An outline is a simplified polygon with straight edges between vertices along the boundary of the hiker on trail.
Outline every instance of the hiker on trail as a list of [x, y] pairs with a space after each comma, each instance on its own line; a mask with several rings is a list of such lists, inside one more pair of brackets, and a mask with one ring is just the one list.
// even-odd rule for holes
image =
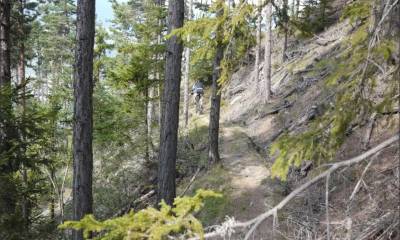
[[203, 107], [202, 104], [202, 97], [204, 93], [203, 83], [201, 81], [197, 81], [192, 87], [192, 93], [191, 91], [192, 96], [194, 93], [195, 95], [196, 113], [201, 114], [202, 114]]

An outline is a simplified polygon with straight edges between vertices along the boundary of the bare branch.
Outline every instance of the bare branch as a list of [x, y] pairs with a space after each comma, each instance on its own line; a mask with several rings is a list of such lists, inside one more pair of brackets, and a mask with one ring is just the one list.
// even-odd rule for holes
[[180, 195], [180, 197], [184, 196], [185, 194], [188, 190], [196, 178], [198, 174], [200, 171], [200, 166], [196, 171], [192, 178], [191, 179], [187, 186], [184, 190]]
[[[332, 166], [317, 176], [311, 179], [293, 191], [287, 196], [277, 205], [273, 208], [256, 217], [245, 222], [237, 222], [233, 224], [229, 224], [231, 228], [245, 228], [254, 225], [251, 231], [254, 231], [260, 223], [281, 209], [287, 204], [296, 196], [308, 188], [326, 177], [341, 168], [353, 165], [360, 162], [373, 155], [379, 152], [383, 149], [389, 146], [399, 140], [399, 134], [395, 135], [375, 147], [355, 157], [345, 161], [337, 162], [331, 165]], [[214, 237], [221, 236], [221, 231], [214, 231], [205, 234], [204, 237], [208, 239]], [[196, 237], [189, 240], [195, 240], [200, 238]]]

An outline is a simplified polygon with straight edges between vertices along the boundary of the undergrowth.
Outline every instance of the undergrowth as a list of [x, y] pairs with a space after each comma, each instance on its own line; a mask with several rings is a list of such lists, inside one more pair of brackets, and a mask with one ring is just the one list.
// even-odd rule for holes
[[272, 167], [272, 176], [286, 180], [289, 169], [292, 165], [299, 167], [304, 160], [311, 160], [318, 165], [333, 160], [337, 151], [354, 125], [363, 125], [372, 113], [378, 113], [391, 108], [396, 100], [393, 96], [398, 88], [395, 79], [391, 75], [387, 76], [388, 81], [383, 98], [378, 101], [365, 96], [374, 96], [377, 78], [382, 70], [378, 64], [370, 64], [376, 62], [386, 66], [391, 66], [390, 59], [394, 50], [394, 41], [386, 39], [379, 42], [368, 52], [371, 36], [368, 32], [370, 20], [365, 13], [369, 12], [370, 8], [369, 1], [349, 5], [344, 12], [343, 19], [350, 18], [351, 22], [358, 21], [359, 27], [342, 43], [340, 56], [326, 59], [315, 65], [319, 68], [329, 68], [329, 73], [325, 80], [325, 86], [329, 91], [334, 93], [334, 103], [328, 104], [323, 115], [310, 122], [308, 130], [295, 135], [286, 133], [271, 145], [270, 155], [277, 158]]
[[[202, 223], [193, 215], [197, 213], [204, 207], [204, 200], [211, 198], [221, 198], [222, 195], [209, 190], [203, 190], [199, 189], [193, 197], [177, 197], [174, 202], [174, 208], [161, 201], [160, 208], [156, 209], [151, 207], [136, 212], [132, 211], [124, 216], [102, 221], [96, 220], [93, 215], [87, 215], [79, 221], [67, 221], [59, 227], [65, 229], [70, 229], [83, 230], [85, 239], [112, 240], [129, 239], [133, 240], [148, 239], [159, 240], [164, 239], [168, 236], [179, 236], [184, 238], [197, 237], [204, 240], [204, 232]], [[92, 239], [90, 235], [96, 232], [98, 235]]]

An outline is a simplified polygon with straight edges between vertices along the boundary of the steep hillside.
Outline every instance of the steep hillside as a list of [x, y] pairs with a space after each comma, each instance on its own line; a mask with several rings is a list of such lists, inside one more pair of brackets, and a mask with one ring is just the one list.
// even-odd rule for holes
[[[191, 189], [202, 188], [212, 188], [223, 192], [227, 196], [224, 202], [207, 204], [211, 212], [203, 213], [209, 225], [221, 223], [226, 215], [242, 222], [256, 217], [274, 206], [291, 192], [329, 167], [331, 163], [352, 158], [375, 146], [399, 132], [398, 94], [394, 94], [389, 97], [393, 102], [384, 108], [375, 107], [384, 102], [393, 83], [390, 79], [395, 79], [396, 63], [388, 64], [383, 60], [382, 68], [372, 72], [370, 77], [375, 79], [374, 88], [367, 100], [374, 107], [366, 113], [356, 113], [363, 116], [349, 119], [342, 131], [342, 141], [333, 147], [327, 144], [321, 148], [334, 152], [328, 154], [330, 158], [320, 159], [316, 162], [306, 158], [290, 167], [285, 181], [270, 177], [270, 169], [285, 147], [298, 146], [289, 141], [285, 146], [285, 139], [299, 139], [317, 131], [327, 118], [334, 114], [333, 120], [322, 129], [322, 133], [330, 134], [335, 126], [331, 126], [332, 121], [337, 121], [337, 116], [346, 116], [347, 112], [339, 109], [347, 105], [350, 110], [355, 102], [348, 98], [345, 103], [341, 102], [356, 74], [364, 75], [356, 69], [365, 67], [365, 61], [354, 62], [357, 57], [357, 51], [349, 52], [349, 45], [358, 46], [362, 40], [368, 43], [367, 37], [357, 40], [367, 30], [366, 25], [360, 21], [340, 20], [335, 24], [310, 39], [290, 41], [290, 59], [284, 63], [280, 62], [281, 48], [275, 47], [273, 54], [272, 101], [262, 105], [263, 89], [264, 83], [255, 81], [253, 63], [241, 67], [234, 75], [223, 93], [221, 139], [222, 165], [203, 174], [197, 178]], [[272, 218], [261, 223], [251, 239], [272, 239], [272, 231], [277, 239], [320, 239], [327, 235], [327, 230], [332, 239], [399, 239], [398, 197], [399, 193], [399, 147], [394, 144], [373, 155], [372, 159], [353, 166], [343, 168], [337, 173], [330, 175], [328, 189], [323, 180], [300, 192], [276, 217], [273, 231]], [[243, 239], [249, 229], [240, 228], [234, 234], [228, 230], [235, 225], [232, 219], [225, 222], [222, 229], [218, 228], [222, 236], [233, 234], [231, 239]], [[270, 147], [280, 142], [280, 146], [275, 154], [271, 154]], [[279, 37], [274, 35], [274, 44], [280, 47]], [[345, 65], [353, 65], [354, 73], [341, 71], [349, 71]], [[329, 208], [326, 204], [327, 194], [329, 198]], [[335, 66], [341, 64], [345, 66], [341, 69]], [[349, 58], [342, 57], [350, 54]], [[315, 151], [322, 151], [320, 147]]]

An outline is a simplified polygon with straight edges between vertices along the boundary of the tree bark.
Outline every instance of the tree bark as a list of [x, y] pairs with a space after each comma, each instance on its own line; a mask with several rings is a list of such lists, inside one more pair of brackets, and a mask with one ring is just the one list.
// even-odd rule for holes
[[[165, 200], [167, 204], [172, 205], [176, 194], [175, 180], [176, 176], [176, 169], [177, 141], [179, 118], [180, 83], [181, 79], [181, 64], [183, 47], [182, 42], [175, 36], [171, 36], [166, 43], [166, 60], [165, 79], [162, 100], [162, 112], [160, 132], [159, 166], [158, 171], [158, 190], [157, 201]], [[184, 0], [173, 0], [169, 2], [168, 17], [168, 33], [175, 29], [183, 26], [184, 14]]]
[[[185, 135], [188, 136], [188, 131], [189, 111], [189, 85], [190, 77], [189, 79], [190, 71], [190, 48], [186, 46], [185, 51], [185, 66], [184, 71], [185, 69], [184, 76], [184, 85], [183, 83], [184, 90], [184, 121]], [[193, 0], [189, 0], [187, 21], [191, 20], [192, 14], [192, 10]], [[191, 36], [190, 38], [190, 34], [187, 38], [187, 42], [190, 42]]]
[[263, 71], [264, 69], [265, 87], [265, 94], [264, 103], [266, 103], [270, 101], [271, 95], [271, 60], [272, 38], [272, 4], [268, 2], [266, 9], [266, 30], [265, 49], [264, 60], [264, 64]]
[[152, 165], [153, 165], [151, 160], [152, 144], [152, 116], [153, 108], [152, 101], [150, 97], [150, 94], [151, 96], [153, 92], [151, 86], [147, 86], [145, 90], [145, 107], [146, 115], [145, 122], [146, 128], [145, 149], [145, 161], [148, 168], [150, 169]]
[[[24, 16], [25, 0], [19, 0], [19, 10], [18, 27], [20, 43], [19, 45], [18, 68], [19, 84], [22, 88], [22, 97], [21, 101], [22, 113], [23, 118], [25, 118], [26, 98], [26, 88], [25, 65], [25, 46], [24, 41], [25, 37], [24, 24]], [[29, 207], [28, 200], [26, 192], [22, 194], [22, 199], [21, 203], [22, 217], [24, 224], [24, 230], [27, 231], [29, 227]], [[22, 170], [22, 182], [25, 188], [28, 189], [28, 175], [26, 166], [22, 165], [21, 172]], [[25, 136], [21, 136], [22, 138]]]
[[[92, 144], [93, 114], [92, 98], [93, 90], [93, 52], [95, 32], [95, 0], [78, 0], [77, 5], [77, 46], [75, 58], [74, 95], [74, 115], [73, 138], [73, 157], [74, 161], [73, 186], [73, 220], [79, 220], [87, 214], [92, 213], [92, 177], [93, 161]], [[79, 240], [83, 239], [82, 231], [74, 231], [73, 236], [73, 240]]]
[[[7, 153], [11, 148], [12, 131], [8, 124], [9, 119], [12, 115], [12, 107], [10, 91], [11, 89], [11, 79], [10, 56], [10, 26], [11, 0], [0, 0], [0, 114], [5, 117], [0, 121], [0, 152], [4, 154], [7, 158]], [[9, 219], [12, 219], [15, 213], [17, 194], [15, 190], [16, 188], [13, 174], [15, 170], [11, 161], [7, 160], [6, 164], [2, 164], [0, 167], [0, 228], [4, 232], [0, 232], [0, 238], [7, 239], [9, 235], [9, 231], [13, 231], [9, 227]]]
[[258, 85], [259, 79], [259, 69], [261, 53], [261, 31], [262, 13], [262, 1], [260, 0], [258, 0], [257, 13], [257, 22], [256, 42], [257, 40], [256, 50], [255, 69], [254, 68], [255, 74], [255, 80]]
[[[220, 161], [219, 148], [219, 128], [220, 110], [221, 96], [219, 87], [217, 82], [220, 77], [220, 65], [223, 58], [224, 47], [222, 43], [222, 33], [220, 25], [217, 29], [217, 35], [216, 37], [217, 41], [216, 52], [213, 65], [212, 83], [211, 90], [211, 99], [209, 127], [209, 152], [208, 156], [209, 160], [209, 165]], [[217, 13], [217, 18], [223, 15], [223, 9], [219, 9]]]
[[147, 136], [149, 143], [149, 147], [153, 146], [152, 145], [152, 126], [153, 120], [154, 106], [153, 102], [154, 96], [154, 87], [152, 86], [150, 86], [148, 90], [149, 94], [148, 92], [147, 109]]
[[[0, 0], [0, 57], [0, 88], [11, 88], [11, 82], [10, 59], [10, 22], [11, 0]], [[3, 101], [0, 102], [4, 103]]]
[[285, 62], [287, 59], [287, 54], [286, 56], [288, 41], [288, 23], [289, 19], [288, 12], [288, 0], [283, 0], [283, 11], [282, 9], [283, 15], [283, 24], [284, 36], [283, 47], [282, 58], [282, 62]]
[[[161, 80], [161, 73], [160, 75], [161, 70], [157, 67], [156, 72], [156, 79], [159, 81], [158, 86], [158, 124], [161, 128], [162, 116], [162, 87], [163, 83]], [[158, 7], [163, 8], [164, 8], [165, 4], [165, 0], [155, 0], [155, 3]], [[162, 42], [162, 37], [163, 33], [161, 29], [157, 35], [157, 43], [159, 46]], [[158, 21], [159, 28], [165, 24], [165, 18], [159, 18]], [[156, 59], [157, 62], [164, 57], [157, 54]]]

